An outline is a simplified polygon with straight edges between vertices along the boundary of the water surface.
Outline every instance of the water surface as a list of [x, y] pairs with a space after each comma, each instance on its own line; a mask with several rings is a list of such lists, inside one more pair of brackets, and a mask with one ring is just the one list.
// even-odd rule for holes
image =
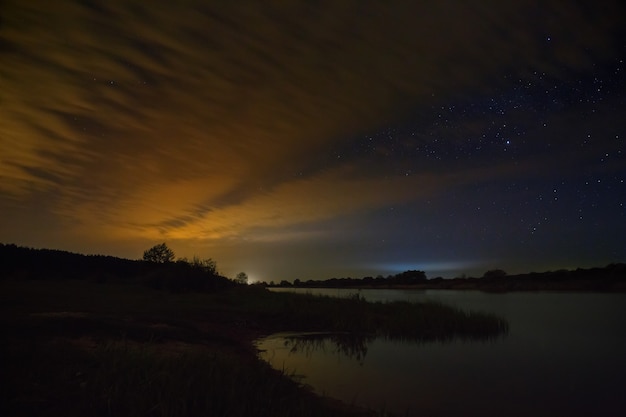
[[[572, 293], [517, 293], [493, 294], [474, 291], [430, 290], [423, 291], [398, 290], [360, 290], [360, 295], [371, 301], [407, 300], [412, 301], [434, 300], [467, 310], [483, 311], [497, 314], [508, 320], [510, 327], [506, 337], [484, 342], [460, 341], [449, 343], [407, 343], [378, 339], [368, 339], [354, 346], [318, 335], [314, 338], [293, 334], [273, 335], [257, 342], [262, 357], [275, 367], [297, 375], [317, 392], [358, 405], [416, 415], [459, 416], [550, 416], [557, 415], [580, 416], [588, 415], [603, 416], [626, 415], [626, 294]], [[308, 289], [305, 291], [337, 296], [348, 296], [357, 290]]]

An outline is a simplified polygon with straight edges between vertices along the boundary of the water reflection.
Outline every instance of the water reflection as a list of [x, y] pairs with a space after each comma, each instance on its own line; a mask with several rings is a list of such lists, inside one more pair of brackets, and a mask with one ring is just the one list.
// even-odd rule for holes
[[375, 336], [369, 335], [346, 333], [302, 333], [304, 334], [284, 335], [284, 346], [289, 349], [289, 354], [303, 354], [307, 357], [311, 357], [314, 352], [330, 353], [344, 356], [355, 360], [362, 365], [368, 351], [368, 344], [374, 340]]
[[259, 340], [260, 357], [279, 370], [304, 376], [302, 381], [313, 388], [317, 393], [340, 399], [348, 403], [410, 416], [430, 415], [471, 417], [510, 416], [514, 417], [563, 415], [572, 416], [607, 416], [626, 415], [625, 379], [626, 371], [626, 294], [532, 293], [493, 294], [476, 292], [440, 291], [429, 293], [372, 292], [367, 297], [413, 298], [417, 301], [427, 299], [453, 305], [464, 310], [487, 311], [505, 318], [511, 325], [505, 337], [468, 339], [460, 335], [451, 340], [427, 338], [428, 332], [408, 343], [397, 338], [381, 337], [375, 338], [367, 334], [278, 334]]
[[[355, 360], [362, 365], [368, 352], [368, 347], [378, 336], [370, 334], [347, 333], [308, 332], [310, 333], [284, 334], [275, 335], [283, 340], [283, 347], [288, 349], [289, 353], [303, 355], [310, 358], [316, 351], [325, 354], [341, 355], [343, 357]], [[456, 341], [489, 341], [493, 342], [506, 336], [506, 331], [499, 334], [477, 332], [479, 333], [443, 337], [439, 335], [433, 335], [425, 334], [420, 337], [404, 337], [389, 335], [380, 338], [381, 340], [394, 341], [415, 345], [430, 343], [446, 344]]]
[[[449, 415], [442, 412], [441, 403], [447, 403], [446, 396], [453, 391], [456, 398], [463, 398], [468, 386], [472, 385], [486, 370], [480, 368], [492, 351], [491, 346], [496, 346], [499, 342], [473, 342], [463, 338], [402, 341], [398, 339], [362, 334], [338, 333], [280, 333], [258, 340], [257, 345], [261, 358], [299, 382], [308, 386], [318, 393], [340, 399], [346, 403], [379, 411], [384, 410], [406, 416], [428, 414]], [[479, 354], [479, 359], [473, 362], [474, 371], [468, 379], [463, 377], [467, 369], [459, 359]], [[476, 415], [470, 414], [455, 414], [451, 415]]]

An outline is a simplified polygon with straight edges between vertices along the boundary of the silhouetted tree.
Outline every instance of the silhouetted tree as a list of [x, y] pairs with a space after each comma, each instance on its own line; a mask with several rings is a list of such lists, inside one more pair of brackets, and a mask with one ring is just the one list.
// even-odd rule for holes
[[415, 284], [421, 282], [426, 281], [426, 275], [424, 271], [412, 270], [407, 270], [407, 271], [400, 273], [389, 279], [389, 281], [395, 284]]
[[246, 273], [245, 272], [241, 272], [237, 274], [235, 281], [240, 284], [247, 284], [248, 282], [248, 277]]
[[175, 255], [173, 251], [164, 243], [156, 245], [149, 249], [144, 251], [143, 258], [144, 261], [156, 263], [168, 263], [173, 262]]
[[484, 273], [483, 278], [501, 278], [506, 276], [507, 274], [504, 270], [500, 269], [492, 269], [494, 270], [489, 270]]
[[217, 265], [216, 261], [211, 258], [201, 259], [195, 255], [192, 260], [188, 262], [192, 268], [200, 270], [210, 275], [214, 276], [218, 275], [217, 269]]

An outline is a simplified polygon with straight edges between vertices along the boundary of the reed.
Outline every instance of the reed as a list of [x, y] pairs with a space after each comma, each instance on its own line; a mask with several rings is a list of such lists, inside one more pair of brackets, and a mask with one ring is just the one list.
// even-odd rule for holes
[[479, 312], [468, 312], [435, 302], [415, 303], [404, 302], [374, 303], [368, 302], [358, 296], [346, 299], [307, 294], [296, 294], [280, 292], [265, 294], [266, 303], [260, 311], [281, 322], [287, 330], [329, 331], [366, 334], [396, 339], [419, 341], [444, 341], [456, 338], [467, 339], [488, 339], [500, 337], [508, 333], [508, 322], [492, 314]]

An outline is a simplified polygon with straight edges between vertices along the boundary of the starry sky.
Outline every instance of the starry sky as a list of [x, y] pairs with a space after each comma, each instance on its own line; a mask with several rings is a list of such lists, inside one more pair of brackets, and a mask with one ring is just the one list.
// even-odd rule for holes
[[387, 275], [410, 269], [425, 270], [428, 276], [481, 275], [486, 269], [501, 268], [510, 273], [597, 266], [626, 261], [626, 180], [625, 10], [619, 1], [378, 1], [356, 0], [327, 1], [77, 0], [0, 0], [0, 242], [138, 259], [151, 246], [165, 241], [179, 256], [216, 259], [219, 271], [230, 277], [243, 270], [254, 280], [317, 279]]

